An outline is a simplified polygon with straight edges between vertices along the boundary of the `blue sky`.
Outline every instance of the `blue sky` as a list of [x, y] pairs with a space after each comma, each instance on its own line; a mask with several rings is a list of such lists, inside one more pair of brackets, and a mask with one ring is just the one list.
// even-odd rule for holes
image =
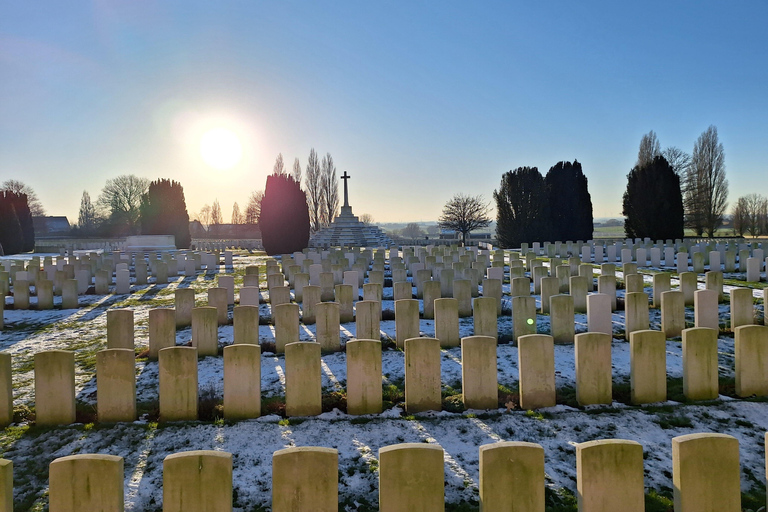
[[[768, 130], [768, 40], [765, 36], [768, 3], [761, 1], [727, 2], [231, 2], [100, 0], [92, 2], [0, 2], [0, 180], [20, 179], [34, 188], [49, 213], [76, 219], [83, 189], [95, 199], [107, 179], [124, 174], [181, 181], [191, 214], [218, 198], [227, 220], [235, 200], [243, 208], [251, 191], [261, 189], [280, 151], [289, 168], [296, 156], [305, 167], [310, 148], [333, 155], [339, 173], [350, 173], [350, 202], [356, 214], [371, 213], [378, 222], [436, 220], [445, 201], [458, 192], [482, 195], [490, 202], [504, 172], [522, 166], [537, 166], [543, 173], [560, 160], [579, 159], [589, 180], [595, 217], [619, 216], [626, 176], [635, 161], [641, 135], [655, 129], [663, 147], [675, 145], [691, 153], [696, 138], [713, 123], [725, 148], [731, 201], [750, 192], [767, 194]], [[200, 158], [199, 139], [204, 131], [219, 126], [236, 133], [243, 145], [243, 160], [228, 172], [211, 168]]]

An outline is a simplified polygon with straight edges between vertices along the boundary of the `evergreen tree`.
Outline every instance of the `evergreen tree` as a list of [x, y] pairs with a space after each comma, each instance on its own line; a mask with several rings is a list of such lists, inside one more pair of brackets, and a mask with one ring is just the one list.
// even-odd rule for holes
[[23, 251], [23, 233], [16, 210], [10, 195], [14, 193], [5, 191], [7, 192], [0, 192], [0, 244], [2, 247], [2, 253], [6, 255], [12, 254], [16, 254]]
[[498, 243], [504, 248], [517, 248], [524, 242], [549, 240], [550, 224], [546, 185], [544, 179], [536, 167], [521, 167], [503, 174], [499, 190], [494, 192], [497, 208], [497, 224], [496, 228]]
[[96, 219], [97, 217], [95, 208], [92, 203], [89, 195], [87, 191], [84, 191], [81, 199], [81, 203], [78, 220], [78, 225], [82, 234], [89, 235], [94, 232], [96, 225]]
[[165, 179], [161, 179], [150, 183], [147, 192], [142, 198], [140, 210], [142, 234], [157, 234], [174, 235], [176, 248], [189, 248], [191, 240], [189, 229], [189, 217], [187, 212], [183, 188], [180, 183]]
[[34, 251], [35, 243], [35, 235], [31, 212], [28, 203], [28, 196], [24, 193], [8, 190], [4, 191], [6, 201], [10, 202], [14, 209], [22, 233], [21, 244], [21, 250], [18, 252], [27, 252]]
[[308, 246], [310, 230], [310, 220], [306, 194], [301, 188], [300, 184], [287, 174], [268, 175], [265, 190], [261, 205], [259, 224], [261, 229], [263, 246], [268, 255], [290, 253], [302, 250]]
[[547, 186], [551, 225], [550, 241], [573, 241], [580, 240], [585, 241], [592, 238], [593, 230], [593, 220], [591, 199], [588, 189], [588, 181], [582, 170], [581, 164], [574, 159], [574, 163], [560, 162], [551, 168], [546, 175], [545, 180]]
[[649, 238], [653, 240], [661, 240], [682, 238], [684, 229], [684, 214], [680, 178], [664, 157], [658, 155], [649, 163], [633, 168], [628, 175], [627, 188], [623, 197], [623, 214], [626, 218], [625, 229], [628, 238]]

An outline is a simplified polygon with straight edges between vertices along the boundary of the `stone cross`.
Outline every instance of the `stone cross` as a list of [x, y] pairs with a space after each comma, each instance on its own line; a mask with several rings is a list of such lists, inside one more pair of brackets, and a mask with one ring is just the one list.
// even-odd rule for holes
[[345, 207], [349, 207], [348, 198], [348, 185], [347, 180], [351, 177], [347, 174], [346, 170], [341, 178], [343, 181], [344, 179], [344, 202], [343, 206]]

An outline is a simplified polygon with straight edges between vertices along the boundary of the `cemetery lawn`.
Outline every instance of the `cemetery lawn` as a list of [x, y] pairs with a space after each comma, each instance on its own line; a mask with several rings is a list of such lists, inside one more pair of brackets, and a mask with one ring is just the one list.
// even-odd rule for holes
[[[756, 511], [765, 504], [765, 462], [764, 435], [768, 428], [768, 399], [738, 399], [734, 393], [734, 340], [727, 327], [728, 304], [720, 305], [721, 329], [718, 342], [720, 398], [709, 402], [690, 402], [682, 394], [682, 351], [680, 338], [667, 340], [668, 401], [640, 407], [629, 404], [629, 343], [624, 339], [624, 311], [613, 313], [613, 403], [607, 406], [579, 407], [575, 400], [575, 375], [573, 345], [555, 345], [557, 406], [533, 411], [519, 410], [517, 395], [517, 348], [509, 342], [511, 332], [510, 297], [503, 298], [504, 313], [498, 322], [501, 341], [498, 348], [499, 407], [488, 411], [464, 410], [461, 398], [461, 349], [441, 350], [443, 411], [408, 416], [403, 410], [404, 353], [394, 348], [395, 326], [392, 313], [385, 313], [381, 326], [383, 344], [382, 365], [385, 411], [382, 415], [352, 416], [345, 414], [346, 361], [344, 352], [322, 354], [323, 413], [318, 417], [288, 418], [284, 416], [285, 359], [268, 351], [275, 341], [272, 326], [263, 321], [258, 330], [262, 346], [262, 418], [228, 423], [221, 418], [223, 363], [221, 355], [198, 359], [201, 421], [158, 423], [158, 366], [141, 355], [147, 347], [149, 309], [172, 306], [176, 287], [194, 288], [197, 306], [206, 304], [206, 289], [216, 283], [217, 274], [199, 274], [193, 278], [173, 277], [168, 285], [133, 286], [131, 295], [81, 296], [79, 310], [5, 311], [5, 328], [0, 334], [0, 349], [13, 355], [15, 424], [0, 431], [0, 457], [13, 460], [15, 511], [47, 510], [48, 464], [57, 457], [80, 453], [103, 453], [124, 457], [126, 511], [162, 511], [162, 461], [169, 454], [190, 450], [222, 450], [233, 454], [234, 510], [241, 511], [269, 510], [271, 501], [271, 453], [289, 446], [323, 446], [339, 450], [339, 510], [378, 510], [378, 449], [403, 442], [436, 443], [444, 449], [446, 510], [478, 511], [478, 448], [502, 440], [540, 443], [545, 449], [547, 511], [577, 511], [575, 443], [612, 438], [635, 440], [643, 445], [647, 511], [672, 511], [672, 438], [686, 433], [725, 432], [739, 439], [743, 509]], [[106, 309], [129, 306], [135, 313], [136, 377], [140, 419], [132, 423], [102, 424], [96, 422], [95, 352], [106, 347]], [[75, 350], [77, 410], [77, 424], [53, 428], [34, 425], [34, 353], [52, 349]], [[265, 265], [265, 255], [242, 253], [236, 256], [234, 269], [227, 269], [239, 287], [246, 265]], [[220, 348], [233, 342], [232, 322], [218, 329]], [[341, 325], [342, 345], [356, 334], [354, 322]], [[549, 316], [539, 314], [536, 321], [538, 333], [549, 333]], [[434, 336], [434, 321], [421, 319], [420, 329], [423, 336]], [[191, 342], [191, 328], [177, 330], [177, 345]], [[460, 319], [461, 336], [472, 335], [472, 317]], [[314, 340], [314, 325], [301, 325], [301, 341]], [[384, 290], [383, 309], [394, 310], [391, 286]], [[650, 308], [651, 329], [660, 329], [660, 311]], [[586, 315], [575, 315], [576, 332], [586, 332]], [[270, 317], [269, 304], [260, 304], [261, 319]], [[763, 304], [756, 304], [757, 316], [763, 317]], [[692, 325], [693, 313], [690, 308], [685, 317]], [[648, 273], [645, 282], [649, 295], [651, 278]]]

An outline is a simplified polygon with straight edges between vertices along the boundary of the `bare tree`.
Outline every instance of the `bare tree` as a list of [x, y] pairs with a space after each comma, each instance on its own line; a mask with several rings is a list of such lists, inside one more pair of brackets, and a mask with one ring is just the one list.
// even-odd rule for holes
[[734, 233], [743, 237], [748, 227], [748, 221], [746, 212], [745, 197], [740, 197], [737, 201], [732, 211], [731, 216]]
[[647, 134], [643, 135], [640, 144], [638, 154], [638, 159], [635, 167], [641, 167], [652, 162], [655, 157], [661, 155], [660, 144], [654, 131], [652, 130]]
[[486, 227], [490, 224], [491, 220], [490, 215], [490, 204], [484, 202], [482, 196], [468, 196], [460, 193], [453, 196], [445, 205], [441, 215], [438, 220], [440, 227], [452, 230], [462, 234], [462, 245], [466, 245], [467, 235], [472, 231], [479, 228]]
[[1, 187], [3, 191], [10, 191], [19, 194], [25, 194], [27, 197], [27, 202], [30, 212], [33, 217], [38, 216], [45, 216], [46, 214], [45, 210], [33, 189], [29, 186], [18, 180], [6, 180]]
[[363, 223], [364, 225], [369, 226], [373, 224], [374, 220], [372, 215], [367, 213], [363, 213], [365, 214], [362, 214], [358, 217], [359, 221]]
[[700, 237], [705, 231], [711, 238], [721, 223], [727, 205], [728, 189], [728, 182], [725, 177], [724, 151], [723, 146], [718, 139], [717, 128], [713, 125], [700, 135], [695, 144], [690, 166], [686, 172], [684, 206], [689, 224]]
[[740, 215], [744, 230], [748, 232], [753, 238], [766, 233], [766, 225], [768, 213], [768, 199], [761, 195], [754, 193], [738, 198], [736, 209]]
[[143, 195], [148, 191], [149, 181], [145, 178], [140, 178], [134, 175], [123, 175], [108, 180], [102, 190], [97, 202], [99, 206], [108, 212], [112, 224], [120, 227], [131, 233], [138, 232], [141, 200]]
[[677, 147], [671, 146], [663, 150], [661, 155], [665, 158], [675, 172], [679, 176], [683, 177], [691, 162], [691, 158], [689, 154]]
[[223, 218], [220, 205], [216, 198], [211, 209], [210, 221], [210, 225], [216, 225], [223, 224]]
[[209, 227], [211, 219], [211, 207], [206, 204], [200, 210], [197, 215], [197, 219], [206, 229]]
[[328, 226], [338, 214], [339, 206], [338, 181], [336, 173], [336, 168], [331, 155], [328, 153], [323, 158], [321, 166], [322, 200], [321, 214], [322, 218], [322, 224]]
[[273, 167], [273, 174], [276, 175], [282, 175], [286, 174], [286, 172], [284, 168], [284, 165], [282, 153], [279, 153], [276, 159], [275, 163]]
[[294, 181], [295, 181], [300, 184], [302, 179], [302, 170], [299, 159], [298, 157], [294, 159], [293, 170], [292, 172]]
[[250, 196], [246, 207], [244, 223], [248, 224], [258, 224], [261, 212], [261, 206], [264, 195], [264, 191], [253, 191]]
[[305, 188], [308, 201], [311, 225], [313, 231], [317, 231], [321, 226], [321, 216], [320, 216], [322, 200], [322, 187], [320, 165], [315, 149], [313, 147], [310, 152], [305, 174]]
[[86, 235], [93, 233], [96, 227], [97, 217], [96, 210], [91, 201], [90, 196], [87, 191], [84, 191], [82, 196], [78, 219], [78, 225], [82, 233]]
[[244, 218], [240, 211], [239, 205], [236, 201], [233, 206], [233, 208], [231, 220], [231, 224], [243, 224], [244, 222]]
[[405, 228], [402, 229], [401, 234], [404, 238], [413, 239], [417, 239], [423, 237], [423, 232], [421, 228], [418, 223], [408, 223]]

